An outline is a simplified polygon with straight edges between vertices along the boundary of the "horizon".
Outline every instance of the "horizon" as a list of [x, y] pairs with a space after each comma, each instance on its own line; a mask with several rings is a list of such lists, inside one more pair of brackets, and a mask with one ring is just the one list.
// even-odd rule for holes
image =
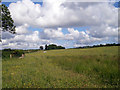
[[[107, 43], [105, 44], [98, 44], [90, 46], [84, 46], [80, 47], [82, 46], [79, 47], [67, 48], [64, 49], [77, 49], [84, 48], [88, 48], [92, 47], [95, 48], [95, 46], [101, 47], [110, 45], [111, 47], [111, 45], [114, 46], [118, 45], [119, 47], [120, 43]], [[14, 50], [40, 50], [40, 48], [32, 49], [15, 49], [7, 48], [3, 48], [5, 49], [0, 49], [1, 50], [9, 49]], [[44, 44], [43, 50], [45, 50], [45, 46]], [[53, 50], [60, 50], [58, 49], [50, 49]], [[50, 44], [48, 45], [53, 45], [51, 44]], [[101, 45], [103, 46], [100, 46]]]

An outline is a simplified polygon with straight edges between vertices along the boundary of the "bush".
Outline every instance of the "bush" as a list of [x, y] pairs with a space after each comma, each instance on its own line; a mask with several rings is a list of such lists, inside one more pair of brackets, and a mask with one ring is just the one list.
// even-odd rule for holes
[[58, 49], [65, 49], [65, 47], [54, 45], [56, 44], [49, 44], [51, 45], [46, 46], [48, 45], [45, 45], [45, 50], [49, 50]]
[[21, 55], [25, 53], [24, 52], [19, 50], [14, 50], [16, 51], [12, 51], [14, 52], [10, 54], [13, 54], [14, 57], [18, 57], [23, 56]]
[[23, 53], [24, 55], [24, 51], [22, 50], [13, 50], [9, 49], [5, 49], [3, 50], [2, 51], [2, 59], [6, 59], [10, 58], [10, 54], [14, 55], [12, 56], [14, 57], [18, 57], [22, 56]]

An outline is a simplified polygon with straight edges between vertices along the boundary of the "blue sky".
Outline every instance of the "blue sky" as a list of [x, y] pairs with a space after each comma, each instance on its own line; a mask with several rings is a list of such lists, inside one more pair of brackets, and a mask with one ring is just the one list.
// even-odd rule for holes
[[[14, 3], [12, 2], [7, 2], [9, 1], [5, 2], [4, 0], [2, 0], [2, 4], [4, 4], [8, 7], [10, 3]], [[42, 5], [42, 2], [35, 2], [33, 3], [38, 4]]]
[[[116, 20], [118, 3], [114, 3], [113, 5], [114, 7], [111, 6], [105, 3], [84, 3], [76, 2], [79, 4], [60, 2], [61, 3], [51, 2], [53, 3], [47, 2], [33, 2], [29, 0], [24, 0], [17, 4], [15, 0], [14, 1], [15, 4], [11, 4], [11, 1], [7, 2], [4, 0], [3, 1], [2, 3], [9, 7], [12, 17], [15, 22], [16, 27], [17, 25], [17, 30], [16, 28], [18, 35], [14, 36], [10, 34], [7, 36], [12, 36], [10, 37], [5, 37], [3, 40], [3, 48], [23, 48], [21, 49], [38, 48], [40, 44], [41, 45], [49, 44], [53, 43], [64, 46], [67, 48], [77, 47], [82, 46], [99, 44], [112, 43], [117, 43], [117, 31], [117, 18]], [[95, 12], [91, 11], [91, 8], [94, 8], [96, 10]], [[25, 45], [24, 46], [20, 46], [17, 42], [18, 42]], [[113, 18], [113, 20], [109, 22], [109, 18]], [[25, 7], [27, 11], [27, 12], [21, 7]], [[81, 12], [78, 12], [78, 11], [80, 7]], [[30, 3], [33, 6], [29, 7]], [[116, 9], [113, 11], [111, 11], [111, 9]], [[24, 40], [20, 38], [23, 36]], [[63, 10], [63, 6], [64, 8], [68, 8]], [[20, 16], [20, 15], [24, 14], [24, 16]], [[58, 28], [59, 24], [61, 27]], [[9, 34], [7, 33], [3, 33], [4, 36], [4, 34]], [[112, 15], [110, 16], [108, 18], [108, 15]], [[40, 4], [40, 7], [39, 5], [35, 4]], [[102, 13], [104, 13], [104, 17], [103, 15]], [[12, 40], [14, 40], [14, 44], [13, 42]], [[23, 20], [21, 19], [26, 18]], [[30, 22], [33, 21], [33, 23]], [[109, 11], [104, 11], [107, 10]], [[61, 13], [63, 12], [64, 14]]]

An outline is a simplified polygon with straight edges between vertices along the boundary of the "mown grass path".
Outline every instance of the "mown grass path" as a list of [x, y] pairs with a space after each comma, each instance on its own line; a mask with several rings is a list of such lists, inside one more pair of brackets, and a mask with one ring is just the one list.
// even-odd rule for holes
[[[117, 71], [117, 63], [118, 51], [117, 53], [118, 47], [109, 47], [107, 48], [100, 48], [84, 49], [80, 49], [60, 50], [56, 50], [48, 51], [45, 53], [42, 52], [44, 51], [41, 51], [33, 53], [26, 54], [25, 58], [23, 59], [18, 59], [16, 58], [8, 60], [3, 60], [2, 65], [3, 65], [2, 72], [3, 75], [2, 80], [3, 88], [79, 88], [88, 87], [86, 88], [93, 87], [91, 88], [98, 87], [116, 87], [119, 85], [115, 84], [119, 81], [115, 81], [114, 83], [114, 80], [118, 80], [117, 76], [118, 72]], [[113, 80], [112, 81], [113, 85], [105, 82], [103, 83], [101, 78], [96, 75], [98, 75], [97, 73], [105, 72], [100, 68], [102, 68], [108, 70], [108, 74], [113, 73], [110, 75], [114, 76], [113, 72], [117, 73], [115, 76], [117, 78], [111, 78], [110, 76], [110, 79], [115, 79]], [[109, 70], [110, 67], [113, 67], [112, 71]], [[111, 81], [109, 80], [108, 80], [109, 82]], [[105, 78], [107, 77], [102, 77]], [[97, 70], [98, 68], [98, 72]]]

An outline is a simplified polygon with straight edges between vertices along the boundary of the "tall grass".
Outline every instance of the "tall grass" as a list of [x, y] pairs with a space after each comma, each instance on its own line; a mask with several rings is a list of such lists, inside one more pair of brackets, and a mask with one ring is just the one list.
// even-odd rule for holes
[[[112, 47], [107, 48], [109, 47], [105, 47], [103, 48], [99, 48], [91, 49], [81, 50], [78, 52], [75, 52], [78, 53], [80, 54], [76, 56], [74, 56], [75, 54], [76, 53], [74, 52], [73, 57], [71, 53], [70, 56], [64, 57], [62, 56], [56, 57], [58, 56], [54, 57], [56, 56], [53, 57], [52, 55], [53, 62], [57, 64], [58, 65], [60, 65], [63, 69], [67, 69], [71, 70], [80, 74], [84, 74], [91, 77], [94, 77], [102, 83], [107, 85], [107, 84], [115, 86], [118, 86], [119, 81], [118, 64], [118, 51], [117, 47], [114, 47], [110, 48]], [[75, 50], [74, 50], [72, 51], [77, 51]], [[87, 50], [87, 52], [85, 51]], [[97, 54], [96, 52], [97, 50]], [[80, 52], [81, 51], [83, 52]], [[111, 52], [108, 52], [109, 51]]]
[[20, 59], [16, 58], [3, 60], [3, 71], [2, 69], [3, 77], [2, 76], [3, 83], [3, 88], [41, 88], [62, 88], [71, 88], [88, 87], [86, 88], [93, 87], [109, 87], [107, 88], [114, 87], [118, 87], [119, 78], [118, 73], [118, 46], [114, 46], [116, 47], [102, 47], [98, 48], [80, 49], [74, 49], [58, 50], [54, 50], [48, 51], [44, 54], [42, 51], [26, 54], [26, 56], [24, 59]]

